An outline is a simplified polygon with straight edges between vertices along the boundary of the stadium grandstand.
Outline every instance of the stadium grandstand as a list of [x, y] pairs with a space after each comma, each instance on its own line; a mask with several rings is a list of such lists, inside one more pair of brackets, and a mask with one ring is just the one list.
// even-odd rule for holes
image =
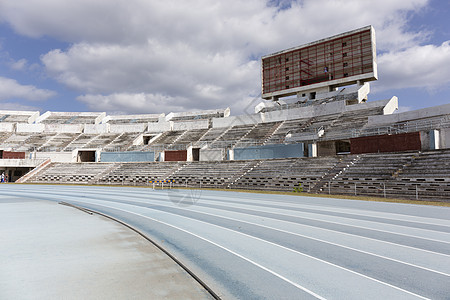
[[398, 113], [398, 99], [394, 97], [385, 100], [367, 101], [370, 90], [369, 81], [377, 79], [373, 28], [369, 26], [357, 30], [262, 57], [262, 102], [256, 105], [253, 114], [231, 116], [229, 108], [204, 111], [133, 115], [108, 115], [103, 112], [79, 112], [0, 111], [0, 172], [6, 172], [11, 182], [26, 183], [99, 184], [110, 185], [168, 185], [178, 187], [210, 187], [215, 188], [278, 191], [292, 191], [300, 185], [304, 192], [332, 194], [363, 195], [415, 199], [450, 200], [450, 104]]

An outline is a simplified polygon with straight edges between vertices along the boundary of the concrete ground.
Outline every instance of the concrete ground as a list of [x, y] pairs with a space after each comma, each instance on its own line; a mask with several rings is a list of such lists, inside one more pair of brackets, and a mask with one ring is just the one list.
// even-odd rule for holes
[[1, 195], [0, 203], [0, 299], [211, 299], [210, 295], [188, 274], [157, 248], [138, 234], [115, 222], [97, 215], [90, 215], [79, 210], [49, 201], [28, 201], [23, 198]]

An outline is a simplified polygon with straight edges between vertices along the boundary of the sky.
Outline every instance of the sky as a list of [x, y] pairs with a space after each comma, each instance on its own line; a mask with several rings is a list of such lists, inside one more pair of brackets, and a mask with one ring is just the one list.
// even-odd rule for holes
[[300, 1], [226, 0], [161, 0], [0, 0], [0, 110], [79, 111], [98, 111], [113, 114], [160, 113], [214, 109], [230, 107], [233, 115], [243, 114], [260, 101], [261, 87], [260, 62], [261, 56], [369, 25], [375, 28], [377, 44], [378, 81], [371, 83], [370, 101], [399, 97], [400, 112], [450, 103], [450, 0], [306, 0]]

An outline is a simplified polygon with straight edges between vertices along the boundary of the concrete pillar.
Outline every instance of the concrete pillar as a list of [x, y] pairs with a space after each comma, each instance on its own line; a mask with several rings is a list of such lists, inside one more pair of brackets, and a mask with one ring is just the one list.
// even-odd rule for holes
[[315, 143], [311, 144], [308, 144], [308, 156], [311, 157], [317, 157], [317, 144]]
[[190, 145], [187, 149], [187, 161], [193, 161], [193, 147], [191, 146]]
[[234, 149], [229, 149], [228, 152], [228, 160], [234, 160]]
[[429, 133], [429, 149], [432, 150], [440, 149], [440, 134], [439, 130], [431, 130]]

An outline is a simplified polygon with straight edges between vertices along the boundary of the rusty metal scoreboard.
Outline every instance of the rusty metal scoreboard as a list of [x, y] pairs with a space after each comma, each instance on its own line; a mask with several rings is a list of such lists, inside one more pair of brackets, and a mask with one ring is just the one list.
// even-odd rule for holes
[[262, 57], [262, 99], [275, 99], [286, 96], [294, 95], [305, 91], [329, 87], [337, 87], [366, 81], [377, 80], [375, 33], [372, 26], [367, 26], [362, 28], [307, 44]]

